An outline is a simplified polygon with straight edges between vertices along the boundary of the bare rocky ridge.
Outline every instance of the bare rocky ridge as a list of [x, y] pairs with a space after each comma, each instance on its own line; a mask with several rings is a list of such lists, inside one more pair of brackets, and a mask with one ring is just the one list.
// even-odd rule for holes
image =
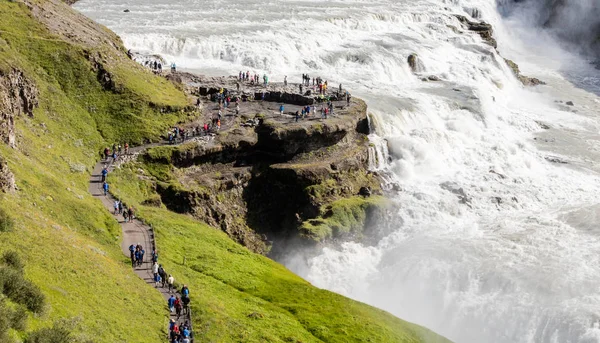
[[[480, 35], [483, 40], [497, 50], [497, 42], [493, 35], [493, 28], [490, 24], [483, 22], [477, 22], [469, 20], [466, 16], [458, 15], [454, 15], [461, 23], [464, 26], [469, 30], [475, 32]], [[511, 69], [513, 73], [522, 84], [526, 86], [531, 86], [542, 85], [546, 83], [536, 78], [528, 77], [521, 74], [519, 67], [516, 63], [508, 59], [504, 59], [507, 64]]]
[[27, 79], [21, 71], [13, 69], [11, 72], [5, 73], [0, 71], [0, 114], [1, 118], [0, 125], [0, 137], [4, 143], [16, 148], [15, 123], [15, 117], [22, 115], [33, 116], [33, 111], [38, 105], [38, 91], [34, 83]]
[[9, 169], [5, 159], [0, 156], [0, 191], [6, 193], [12, 192], [16, 190], [16, 186], [14, 174]]

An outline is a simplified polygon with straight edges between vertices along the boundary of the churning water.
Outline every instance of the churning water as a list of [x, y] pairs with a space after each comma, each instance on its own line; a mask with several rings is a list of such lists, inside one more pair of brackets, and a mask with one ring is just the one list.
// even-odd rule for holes
[[[120, 34], [126, 46], [138, 51], [156, 53], [186, 69], [235, 74], [242, 70], [270, 74], [272, 81], [300, 79], [302, 72], [341, 84], [368, 102], [376, 132], [373, 168], [386, 169], [400, 187], [390, 196], [398, 205], [396, 225], [373, 246], [354, 241], [325, 248], [317, 254], [290, 253], [284, 263], [312, 283], [392, 312], [401, 318], [427, 326], [459, 343], [600, 342], [600, 120], [600, 74], [580, 57], [561, 48], [548, 33], [531, 25], [525, 11], [504, 11], [510, 17], [502, 17], [495, 0], [340, 0], [336, 1], [212, 0], [82, 0], [74, 7]], [[477, 35], [463, 28], [453, 14], [475, 16], [493, 24], [501, 53], [519, 63], [524, 73], [545, 80], [549, 85], [526, 89], [520, 85], [497, 52]], [[410, 53], [417, 53], [421, 64], [420, 76], [438, 75], [442, 82], [423, 82], [411, 72], [406, 61]]]

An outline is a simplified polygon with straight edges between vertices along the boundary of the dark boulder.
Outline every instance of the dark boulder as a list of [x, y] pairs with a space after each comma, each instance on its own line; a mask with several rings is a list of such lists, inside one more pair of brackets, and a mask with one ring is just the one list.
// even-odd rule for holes
[[419, 62], [417, 54], [410, 54], [407, 59], [408, 64], [411, 69], [413, 72], [417, 72], [418, 70], [418, 64]]

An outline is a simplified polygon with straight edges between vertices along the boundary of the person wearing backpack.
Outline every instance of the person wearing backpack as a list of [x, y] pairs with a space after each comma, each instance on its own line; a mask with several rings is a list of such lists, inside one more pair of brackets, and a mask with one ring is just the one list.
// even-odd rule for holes
[[190, 300], [189, 296], [182, 296], [181, 301], [182, 299], [183, 309], [184, 315], [185, 315], [189, 314], [189, 310]]
[[159, 284], [161, 281], [161, 277], [157, 272], [154, 277], [155, 287], [156, 288], [158, 288]]
[[178, 321], [181, 315], [182, 309], [182, 303], [178, 296], [174, 303], [174, 305], [177, 317], [177, 319]]
[[188, 285], [183, 285], [183, 286], [180, 293], [183, 295], [181, 296], [189, 297], [189, 290], [187, 286]]
[[133, 265], [134, 257], [135, 247], [132, 243], [129, 247], [130, 255], [131, 261], [132, 259], [132, 263]]
[[106, 181], [106, 176], [107, 178], [108, 171], [107, 167], [104, 167], [101, 172], [101, 182], [105, 183], [104, 182]]

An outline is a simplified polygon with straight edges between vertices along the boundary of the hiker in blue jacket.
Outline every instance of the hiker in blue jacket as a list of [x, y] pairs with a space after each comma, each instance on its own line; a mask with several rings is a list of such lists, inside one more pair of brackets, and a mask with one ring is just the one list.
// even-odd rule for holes
[[175, 302], [176, 299], [174, 295], [170, 295], [172, 296], [168, 299], [168, 306], [171, 312], [175, 311], [174, 310], [174, 306]]
[[132, 243], [129, 247], [131, 262], [132, 260], [132, 264], [133, 266], [135, 259], [134, 261], [135, 253], [134, 255], [135, 251], [135, 247]]
[[107, 182], [104, 182], [103, 184], [103, 188], [102, 186], [104, 193], [105, 197], [106, 196], [109, 188], [109, 186]]
[[182, 290], [181, 288], [181, 292], [182, 296], [187, 297], [189, 296], [189, 290], [187, 286], [188, 285], [183, 285]]
[[101, 182], [105, 182], [106, 180], [106, 176], [107, 178], [108, 171], [107, 167], [104, 167], [101, 172]]

